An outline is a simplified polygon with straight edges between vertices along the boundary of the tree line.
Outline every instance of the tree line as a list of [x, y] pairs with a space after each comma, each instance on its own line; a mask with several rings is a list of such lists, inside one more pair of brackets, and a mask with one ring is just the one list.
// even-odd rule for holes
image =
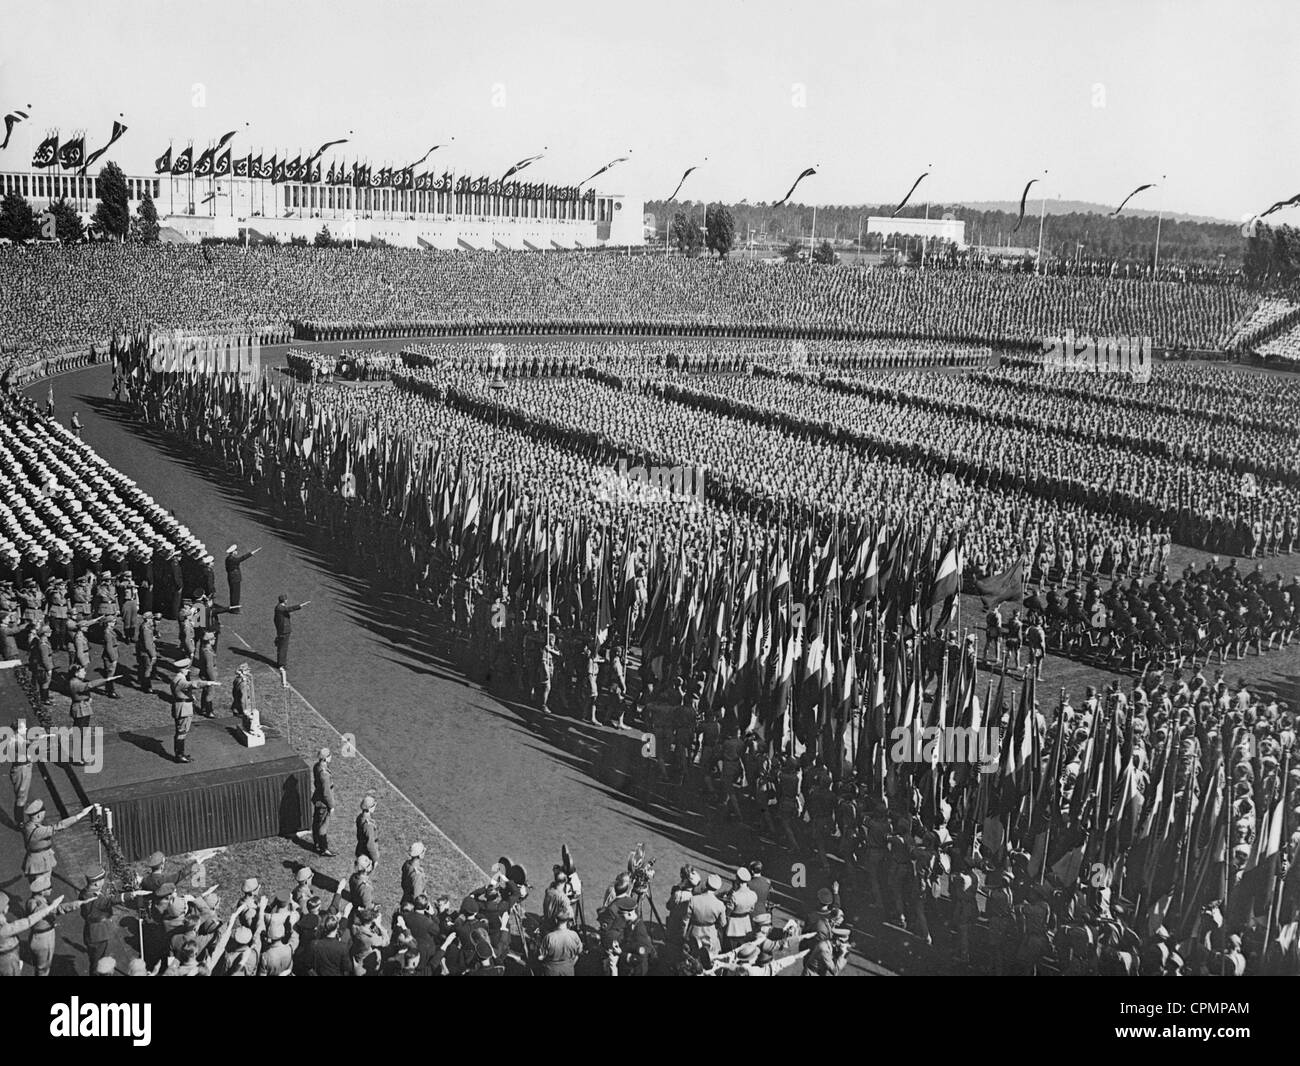
[[[1158, 218], [1134, 215], [1116, 217], [1084, 212], [1048, 215], [1044, 227], [1044, 257], [1072, 259], [1079, 254], [1090, 258], [1149, 265], [1154, 259]], [[1191, 265], [1235, 271], [1243, 265], [1245, 243], [1239, 225], [1224, 223], [1176, 220], [1160, 219], [1160, 265]], [[736, 240], [743, 245], [751, 240], [769, 246], [784, 246], [789, 240], [806, 240], [812, 228], [814, 207], [796, 203], [776, 206], [743, 202], [721, 206], [732, 218]], [[1000, 210], [979, 210], [958, 205], [930, 204], [928, 209], [931, 219], [949, 213], [966, 223], [966, 239], [969, 244], [1017, 246], [1037, 250], [1039, 218], [1029, 208], [1018, 232], [1014, 232], [1018, 214]], [[868, 217], [891, 214], [891, 205], [823, 206], [816, 207], [816, 236], [856, 243]], [[658, 224], [667, 216], [674, 226], [678, 217], [699, 220], [702, 205], [699, 201], [670, 202], [653, 200], [645, 202], [645, 210], [654, 214]], [[925, 218], [928, 207], [923, 203], [902, 209], [899, 218]]]
[[67, 244], [79, 242], [93, 235], [103, 240], [155, 243], [159, 240], [160, 227], [156, 206], [151, 196], [146, 191], [133, 217], [129, 210], [129, 194], [125, 176], [117, 164], [109, 162], [101, 170], [98, 179], [99, 200], [91, 220], [90, 234], [74, 205], [65, 198], [51, 201], [47, 210], [38, 215], [20, 193], [11, 190], [0, 202], [0, 237], [18, 243], [40, 240], [55, 240]]

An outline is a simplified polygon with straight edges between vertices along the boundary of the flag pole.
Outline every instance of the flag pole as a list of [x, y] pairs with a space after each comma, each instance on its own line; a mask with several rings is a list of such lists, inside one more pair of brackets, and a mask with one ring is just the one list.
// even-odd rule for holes
[[1044, 191], [1040, 207], [1040, 222], [1038, 244], [1038, 250], [1036, 262], [1036, 274], [1041, 273], [1043, 248], [1045, 213], [1045, 207], [1046, 195]]
[[[1284, 886], [1287, 873], [1287, 853], [1289, 849], [1289, 837], [1287, 831], [1287, 811], [1286, 793], [1290, 766], [1291, 746], [1285, 748], [1279, 784], [1282, 794], [1281, 802], [1275, 808], [1275, 812], [1281, 820], [1280, 845], [1276, 860], [1277, 865], [1270, 889], [1269, 903], [1266, 909], [1266, 921], [1263, 952], [1263, 958], [1266, 963], [1274, 929], [1278, 927]], [[1268, 830], [1271, 839], [1274, 829], [1270, 820]], [[1271, 841], [1266, 841], [1266, 849]]]

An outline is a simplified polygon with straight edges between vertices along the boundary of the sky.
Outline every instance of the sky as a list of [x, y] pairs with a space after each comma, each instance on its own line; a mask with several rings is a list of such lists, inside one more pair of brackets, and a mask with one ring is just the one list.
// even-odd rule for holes
[[[1138, 185], [1156, 181], [1132, 206], [1237, 220], [1300, 192], [1300, 4], [1293, 0], [913, 0], [805, 0], [660, 0], [654, 4], [568, 0], [554, 7], [499, 0], [314, 0], [305, 4], [276, 0], [62, 0], [57, 6], [9, 3], [0, 23], [0, 112], [31, 108], [0, 160], [0, 169], [24, 169], [47, 129], [86, 130], [88, 152], [102, 145], [119, 114], [130, 129], [109, 154], [130, 173], [148, 173], [167, 144], [206, 143], [236, 128], [235, 151], [309, 151], [340, 136], [350, 141], [326, 157], [402, 166], [443, 142], [429, 163], [461, 173], [500, 175], [519, 158], [545, 153], [529, 172], [533, 180], [574, 185], [617, 156], [632, 156], [596, 182], [600, 189], [655, 200], [669, 196], [686, 167], [697, 165], [680, 198], [759, 202], [780, 199], [801, 169], [817, 167], [793, 199], [808, 204], [895, 203], [922, 172], [929, 172], [915, 200], [1016, 200], [1029, 177], [1041, 176], [1047, 196], [1115, 205]], [[1300, 225], [1300, 209], [1281, 217]]]

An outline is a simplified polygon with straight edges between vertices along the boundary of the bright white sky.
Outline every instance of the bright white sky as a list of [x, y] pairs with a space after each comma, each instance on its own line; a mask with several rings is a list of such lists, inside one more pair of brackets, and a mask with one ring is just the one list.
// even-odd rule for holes
[[[785, 0], [658, 0], [653, 4], [572, 0], [553, 5], [487, 0], [313, 0], [308, 4], [273, 0], [63, 0], [57, 5], [10, 3], [0, 41], [0, 113], [31, 104], [32, 114], [0, 158], [0, 169], [24, 169], [46, 128], [88, 129], [88, 151], [102, 144], [120, 111], [131, 129], [110, 154], [130, 172], [147, 172], [169, 141], [200, 143], [250, 122], [234, 149], [307, 151], [354, 130], [347, 152], [381, 165], [410, 163], [436, 142], [457, 139], [430, 161], [460, 171], [498, 175], [517, 159], [548, 149], [530, 173], [538, 181], [575, 183], [631, 147], [633, 159], [596, 184], [651, 199], [668, 196], [687, 165], [704, 163], [680, 194], [686, 199], [775, 200], [806, 165], [820, 165], [794, 199], [824, 204], [899, 200], [918, 174], [931, 170], [917, 200], [1016, 200], [1026, 180], [1048, 168], [1047, 195], [1115, 204], [1140, 183], [1168, 178], [1132, 205], [1235, 219], [1300, 191], [1300, 4], [1295, 0]], [[206, 107], [192, 106], [196, 82], [206, 90]]]

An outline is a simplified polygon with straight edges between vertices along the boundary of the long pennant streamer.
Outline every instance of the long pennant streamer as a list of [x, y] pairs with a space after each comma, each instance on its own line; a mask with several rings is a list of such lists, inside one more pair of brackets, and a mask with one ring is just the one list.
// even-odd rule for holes
[[515, 174], [523, 170], [544, 157], [545, 148], [543, 152], [531, 157], [527, 157], [521, 160], [511, 167], [503, 176], [501, 180], [505, 181]]
[[779, 201], [772, 205], [775, 207], [780, 206], [789, 201], [791, 197], [802, 180], [810, 176], [814, 176], [817, 172], [814, 167], [808, 167], [799, 174], [785, 196]]
[[1019, 213], [1017, 223], [1013, 229], [1013, 233], [1019, 229], [1024, 219], [1026, 207], [1027, 197], [1030, 189], [1039, 179], [1035, 178], [1030, 180], [1025, 187], [1020, 200]]
[[29, 110], [17, 109], [5, 115], [4, 119], [5, 127], [5, 134], [3, 143], [0, 143], [0, 150], [4, 150], [8, 146], [13, 128], [20, 122], [29, 117]]
[[1138, 187], [1125, 198], [1111, 215], [1110, 217], [1117, 217], [1129, 201], [1140, 192], [1155, 187], [1156, 183], [1147, 183]]
[[85, 161], [80, 170], [80, 174], [85, 175], [90, 167], [127, 131], [128, 127], [122, 122], [115, 120], [109, 141], [101, 148], [92, 153]]
[[678, 185], [667, 199], [668, 202], [674, 201], [686, 181], [694, 170], [699, 169], [697, 164], [686, 169], [681, 178]]
[[905, 207], [920, 184], [929, 172], [922, 173], [915, 181], [902, 201], [895, 207], [891, 213], [891, 217], [896, 217], [901, 210]]
[[582, 182], [577, 186], [580, 188], [595, 178], [608, 171], [615, 166], [630, 159], [630, 153], [629, 156], [619, 157], [611, 161], [603, 166]]

